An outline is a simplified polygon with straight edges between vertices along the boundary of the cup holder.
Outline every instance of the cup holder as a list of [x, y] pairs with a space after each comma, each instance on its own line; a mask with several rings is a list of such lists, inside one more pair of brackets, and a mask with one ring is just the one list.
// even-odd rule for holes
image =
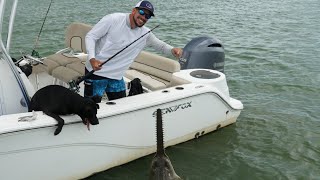
[[190, 76], [195, 77], [193, 78], [208, 79], [215, 79], [220, 77], [220, 75], [216, 73], [211, 72], [207, 70], [194, 70], [196, 71], [192, 71], [190, 74]]
[[108, 105], [115, 105], [116, 103], [112, 101], [109, 101], [105, 103]]

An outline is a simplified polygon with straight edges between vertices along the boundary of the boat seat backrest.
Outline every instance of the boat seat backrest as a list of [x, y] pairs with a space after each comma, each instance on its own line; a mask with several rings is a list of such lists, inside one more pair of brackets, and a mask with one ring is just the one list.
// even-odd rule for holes
[[180, 64], [176, 61], [159, 55], [144, 51], [142, 51], [136, 58], [135, 60], [130, 67], [131, 69], [135, 69], [139, 71], [146, 72], [144, 73], [150, 74], [162, 79], [170, 81], [172, 74], [172, 73], [176, 72], [180, 70]]
[[65, 39], [65, 43], [66, 47], [70, 47], [71, 48], [76, 52], [82, 52], [86, 53], [85, 38], [86, 34], [92, 29], [92, 26], [82, 23], [81, 23], [76, 22], [69, 25], [66, 30]]
[[134, 78], [140, 78], [142, 85], [146, 87], [151, 90], [156, 90], [168, 87], [170, 83], [172, 76], [173, 72], [178, 72], [180, 69], [180, 65], [177, 61], [148, 52], [144, 51], [142, 51], [136, 58], [135, 60], [130, 67], [130, 69], [126, 72], [126, 76], [127, 78], [132, 80]]

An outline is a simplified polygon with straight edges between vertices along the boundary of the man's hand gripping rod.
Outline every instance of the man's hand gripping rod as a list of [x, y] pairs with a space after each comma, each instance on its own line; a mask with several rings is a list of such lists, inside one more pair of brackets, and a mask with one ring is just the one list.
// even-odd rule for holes
[[[79, 86], [80, 83], [89, 77], [94, 73], [94, 70], [91, 71], [77, 80], [73, 80], [69, 81], [69, 89], [75, 92], [79, 92], [80, 87]], [[119, 54], [134, 43], [152, 31], [156, 28], [160, 26], [158, 25], [157, 25], [146, 33], [141, 36], [137, 39], [132, 42], [125, 47], [119, 51], [102, 63], [101, 63], [99, 67], [101, 67], [106, 63]]]

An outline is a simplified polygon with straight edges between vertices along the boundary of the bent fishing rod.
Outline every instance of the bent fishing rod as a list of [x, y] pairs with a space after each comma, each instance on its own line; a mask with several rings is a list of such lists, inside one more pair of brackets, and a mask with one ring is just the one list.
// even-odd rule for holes
[[[72, 90], [76, 90], [77, 92], [79, 88], [78, 86], [79, 84], [90, 76], [95, 72], [95, 70], [91, 70], [90, 72], [83, 76], [79, 79], [77, 81], [71, 80], [69, 83], [70, 89]], [[123, 51], [137, 41], [152, 31], [158, 27], [160, 26], [158, 25], [156, 26], [135, 40], [119, 51], [105, 61], [98, 66], [101, 67], [106, 63], [112, 59]]]

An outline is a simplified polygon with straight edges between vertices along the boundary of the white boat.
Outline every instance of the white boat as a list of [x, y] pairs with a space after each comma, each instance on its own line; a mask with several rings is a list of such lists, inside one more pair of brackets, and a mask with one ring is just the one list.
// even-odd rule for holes
[[[12, 61], [9, 54], [11, 35], [16, 3], [13, 3], [12, 14], [10, 20], [6, 47], [1, 36], [0, 59], [0, 168], [0, 179], [78, 179], [131, 161], [150, 154], [156, 152], [156, 120], [155, 113], [158, 108], [162, 109], [163, 114], [165, 147], [170, 146], [190, 140], [236, 122], [243, 106], [240, 101], [230, 97], [225, 75], [218, 71], [210, 69], [188, 69], [180, 70], [180, 62], [145, 51], [140, 54], [127, 72], [125, 78], [126, 82], [136, 77], [141, 78], [145, 93], [112, 101], [103, 98], [97, 114], [100, 124], [92, 127], [89, 132], [83, 124], [80, 117], [76, 115], [60, 116], [65, 120], [65, 124], [60, 135], [53, 136], [57, 121], [41, 112], [28, 112], [27, 108], [30, 98], [38, 89], [50, 84], [59, 84], [67, 87], [70, 80], [84, 73], [84, 67], [83, 62], [86, 57], [83, 39], [90, 26], [79, 23], [72, 23], [66, 30], [66, 48], [42, 60], [45, 65], [40, 64], [33, 67], [33, 73], [27, 77]], [[5, 0], [0, 0], [1, 30], [5, 6]], [[20, 63], [40, 60], [30, 56]], [[80, 94], [83, 87], [80, 83]]]

